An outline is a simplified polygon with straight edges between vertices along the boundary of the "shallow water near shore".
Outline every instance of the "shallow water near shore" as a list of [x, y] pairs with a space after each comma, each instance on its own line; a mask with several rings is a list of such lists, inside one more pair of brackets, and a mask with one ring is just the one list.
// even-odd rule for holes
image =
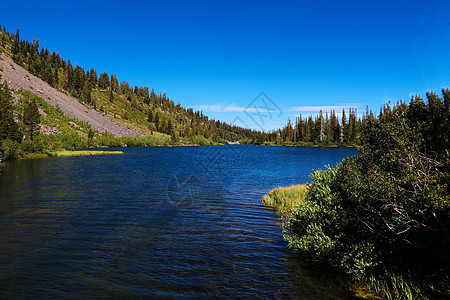
[[274, 187], [310, 182], [309, 174], [315, 169], [335, 164], [346, 156], [357, 154], [354, 149], [330, 148], [307, 148], [231, 145], [230, 146], [121, 148], [125, 155], [74, 157], [63, 157], [9, 162], [2, 168], [0, 178], [0, 298], [30, 297], [35, 298], [95, 298], [99, 297], [130, 298], [140, 297], [161, 298], [259, 298], [352, 299], [346, 289], [344, 279], [324, 267], [303, 261], [290, 251], [283, 239], [278, 217], [273, 210], [262, 206], [260, 198]]

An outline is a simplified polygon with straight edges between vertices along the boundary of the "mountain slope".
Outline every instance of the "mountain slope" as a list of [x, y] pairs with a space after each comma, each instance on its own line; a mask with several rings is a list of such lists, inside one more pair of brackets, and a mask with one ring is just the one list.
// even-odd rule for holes
[[77, 119], [89, 123], [93, 129], [103, 132], [108, 132], [120, 137], [126, 137], [142, 135], [142, 132], [134, 129], [130, 129], [125, 125], [114, 121], [107, 115], [82, 104], [77, 99], [62, 92], [52, 87], [47, 83], [39, 78], [31, 74], [26, 70], [17, 64], [10, 58], [2, 53], [0, 56], [0, 73], [2, 76], [2, 80], [6, 80], [9, 86], [16, 90], [22, 89], [27, 90], [43, 98], [48, 103], [55, 107], [58, 106], [68, 117]]

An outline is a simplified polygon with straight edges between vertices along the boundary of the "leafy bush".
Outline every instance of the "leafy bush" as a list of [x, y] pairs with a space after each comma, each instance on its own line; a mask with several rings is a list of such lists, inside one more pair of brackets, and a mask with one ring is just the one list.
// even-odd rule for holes
[[[367, 282], [379, 282], [371, 286], [385, 286], [385, 297], [403, 298], [405, 294], [423, 298], [429, 297], [444, 298], [450, 296], [449, 286], [450, 252], [450, 231], [449, 160], [448, 137], [444, 133], [448, 130], [449, 114], [448, 106], [437, 100], [434, 94], [428, 94], [429, 101], [425, 104], [419, 99], [414, 99], [409, 106], [401, 102], [393, 108], [387, 107], [378, 119], [370, 118], [363, 123], [360, 152], [356, 157], [343, 160], [339, 166], [323, 171], [317, 171], [312, 174], [313, 182], [304, 200], [284, 225], [285, 237], [291, 247], [302, 253], [319, 257], [349, 274], [356, 280]], [[449, 100], [448, 91], [444, 91], [444, 102]]]
[[163, 145], [166, 146], [170, 144], [170, 139], [166, 138], [159, 137], [152, 135], [149, 135], [145, 136], [140, 136], [133, 138], [129, 138], [127, 144], [129, 146], [159, 146]]
[[20, 155], [21, 150], [20, 149], [20, 145], [17, 141], [9, 140], [11, 139], [7, 139], [2, 141], [1, 149], [6, 160], [12, 160], [17, 159]]
[[201, 135], [195, 135], [197, 136], [193, 136], [188, 139], [191, 144], [204, 146], [211, 145], [214, 143], [210, 140]]
[[20, 146], [20, 147], [24, 154], [37, 153], [45, 153], [47, 152], [47, 148], [45, 144], [39, 139], [35, 139], [37, 140], [27, 140], [21, 143]]

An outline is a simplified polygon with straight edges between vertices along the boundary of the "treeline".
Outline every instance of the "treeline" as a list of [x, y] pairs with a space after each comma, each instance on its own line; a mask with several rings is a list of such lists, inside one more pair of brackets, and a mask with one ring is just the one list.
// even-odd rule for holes
[[305, 143], [322, 144], [333, 144], [352, 145], [357, 143], [362, 122], [369, 117], [373, 117], [373, 113], [367, 109], [367, 111], [362, 120], [357, 118], [357, 110], [350, 108], [348, 112], [348, 120], [345, 110], [343, 108], [340, 120], [339, 120], [335, 111], [333, 109], [330, 113], [326, 112], [324, 117], [322, 110], [314, 119], [311, 115], [304, 119], [300, 116], [296, 118], [294, 126], [292, 125], [290, 119], [285, 127], [277, 131], [277, 135], [282, 143], [297, 143], [301, 142]]
[[361, 124], [359, 155], [343, 160], [337, 167], [313, 173], [313, 180], [305, 199], [293, 212], [284, 225], [285, 235], [290, 247], [306, 255], [318, 257], [350, 275], [357, 282], [388, 299], [448, 299], [450, 295], [450, 195], [450, 156], [449, 150], [450, 128], [450, 90], [444, 89], [441, 98], [436, 93], [427, 93], [427, 102], [418, 96], [413, 97], [409, 104], [399, 102], [392, 106], [386, 105], [377, 118], [369, 115]]

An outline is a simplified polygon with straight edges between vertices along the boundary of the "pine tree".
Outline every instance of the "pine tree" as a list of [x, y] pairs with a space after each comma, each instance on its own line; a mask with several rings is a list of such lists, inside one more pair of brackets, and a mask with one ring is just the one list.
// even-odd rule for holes
[[2, 34], [2, 47], [5, 47], [6, 46], [6, 42], [7, 38], [6, 39], [6, 34]]
[[85, 103], [94, 104], [92, 103], [91, 92], [91, 88], [88, 81], [86, 81], [84, 85], [83, 95]]
[[147, 121], [149, 122], [153, 122], [153, 113], [150, 109], [148, 113], [148, 117]]
[[345, 111], [344, 107], [342, 111], [341, 132], [340, 141], [342, 142], [347, 141], [348, 133], [348, 127], [347, 120], [345, 112]]
[[173, 129], [173, 124], [171, 119], [168, 120], [167, 128], [167, 132], [165, 133], [170, 134], [171, 134], [171, 133]]
[[302, 115], [301, 115], [297, 118], [296, 131], [296, 142], [303, 141], [304, 130], [303, 129], [303, 122]]
[[91, 68], [91, 70], [90, 70], [88, 79], [91, 86], [91, 87], [95, 87], [96, 86], [98, 82], [97, 73], [95, 69]]
[[178, 143], [179, 141], [179, 135], [177, 131], [173, 129], [171, 133], [171, 137], [173, 141], [173, 142]]
[[30, 136], [30, 139], [33, 140], [34, 134], [36, 132], [40, 122], [40, 115], [38, 109], [38, 107], [34, 99], [26, 103], [23, 114], [23, 121], [26, 127], [26, 129]]
[[158, 112], [155, 112], [154, 117], [154, 122], [156, 130], [159, 131], [160, 127], [159, 114]]
[[58, 68], [56, 68], [54, 69], [53, 78], [53, 84], [54, 82], [53, 86], [57, 88], [58, 88], [59, 84], [59, 81]]
[[13, 59], [17, 59], [18, 55], [20, 51], [20, 44], [19, 31], [17, 28], [17, 32], [14, 39], [13, 45], [11, 49], [12, 55], [13, 53]]
[[106, 89], [110, 84], [108, 74], [105, 72], [101, 74], [99, 79], [98, 82], [98, 86], [103, 89]]
[[319, 119], [318, 121], [320, 122], [319, 141], [322, 142], [324, 141], [325, 130], [323, 115], [322, 110], [320, 110]]
[[356, 131], [356, 112], [350, 108], [349, 111], [349, 117], [347, 133], [347, 141], [350, 142], [354, 141], [356, 134], [355, 129]]
[[20, 133], [18, 124], [14, 120], [12, 109], [12, 96], [10, 91], [6, 82], [0, 84], [0, 140], [10, 139], [15, 141], [20, 142], [21, 138], [21, 134]]

